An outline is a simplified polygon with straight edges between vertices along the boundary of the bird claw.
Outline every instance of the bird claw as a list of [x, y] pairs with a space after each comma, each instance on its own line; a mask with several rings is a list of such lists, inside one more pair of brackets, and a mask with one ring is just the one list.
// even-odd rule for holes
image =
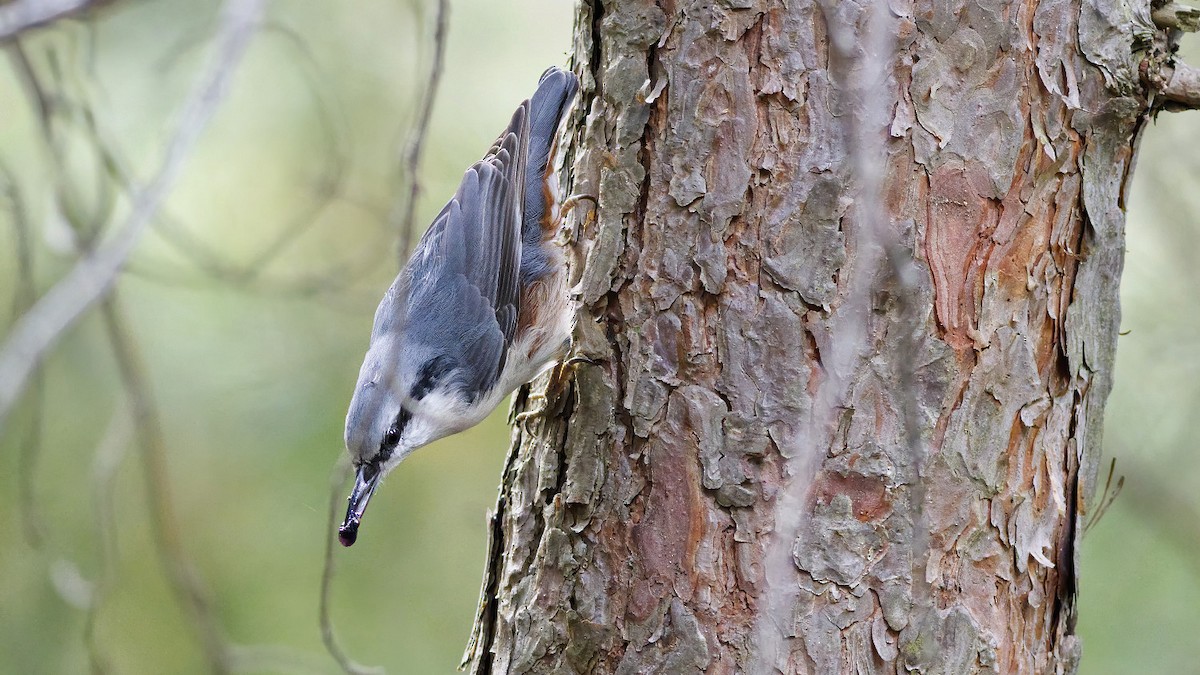
[[560, 208], [560, 214], [564, 217], [571, 211], [578, 206], [581, 201], [590, 201], [594, 207], [598, 207], [598, 198], [593, 195], [580, 193], [571, 195], [562, 201]]
[[525, 400], [527, 406], [534, 402], [538, 402], [533, 406], [514, 415], [513, 420], [514, 423], [524, 425], [531, 419], [540, 415], [548, 410], [548, 398], [545, 393], [531, 391]]
[[567, 359], [560, 365], [564, 368], [573, 368], [579, 364], [595, 365], [599, 365], [600, 362], [581, 354], [574, 354]]
[[598, 198], [589, 194], [574, 194], [563, 200], [560, 206], [560, 222], [566, 222], [568, 214], [576, 208], [582, 201], [588, 201], [592, 203], [594, 208], [587, 212], [582, 223], [577, 219], [573, 221], [573, 225], [560, 231], [557, 239], [561, 245], [568, 246], [573, 250], [579, 239], [581, 229], [595, 221], [598, 204]]

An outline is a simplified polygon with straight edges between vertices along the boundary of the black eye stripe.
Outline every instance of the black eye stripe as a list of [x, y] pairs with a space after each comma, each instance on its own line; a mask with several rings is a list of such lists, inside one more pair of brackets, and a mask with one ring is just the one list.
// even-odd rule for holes
[[392, 424], [385, 433], [381, 443], [380, 454], [383, 458], [389, 457], [400, 439], [406, 426], [411, 419], [411, 412], [406, 408], [402, 406]]

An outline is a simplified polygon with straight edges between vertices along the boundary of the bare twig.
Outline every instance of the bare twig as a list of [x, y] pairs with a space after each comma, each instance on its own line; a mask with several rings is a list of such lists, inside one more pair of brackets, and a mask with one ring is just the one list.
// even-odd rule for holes
[[105, 295], [178, 178], [193, 147], [230, 86], [233, 76], [260, 19], [265, 0], [228, 0], [223, 8], [211, 65], [201, 76], [184, 104], [176, 130], [159, 169], [150, 183], [138, 193], [129, 216], [120, 231], [104, 246], [86, 256], [27, 313], [18, 321], [0, 352], [0, 430], [31, 375], [48, 351], [85, 311]]
[[1156, 26], [1162, 28], [1173, 29], [1186, 32], [1193, 32], [1200, 31], [1200, 10], [1174, 2], [1171, 2], [1152, 9], [1151, 18]]
[[409, 190], [402, 207], [398, 203], [393, 212], [393, 219], [399, 232], [398, 257], [402, 266], [412, 249], [414, 234], [414, 218], [416, 203], [421, 191], [421, 185], [418, 172], [423, 143], [427, 133], [443, 67], [449, 8], [449, 0], [438, 0], [433, 48], [433, 56], [417, 119], [408, 141], [404, 155], [404, 164]]
[[323, 642], [328, 652], [347, 675], [378, 675], [384, 672], [382, 668], [365, 666], [354, 661], [338, 643], [334, 629], [330, 612], [330, 599], [335, 567], [335, 556], [334, 535], [340, 512], [344, 506], [343, 491], [347, 480], [350, 475], [350, 464], [346, 457], [342, 456], [337, 463], [331, 476], [329, 509], [327, 519], [323, 569], [320, 588], [319, 609], [319, 622]]
[[1165, 68], [1163, 73], [1166, 84], [1160, 92], [1165, 99], [1183, 108], [1200, 108], [1200, 69], [1196, 69], [1181, 61], [1176, 61], [1172, 67]]
[[[264, 279], [263, 271], [292, 241], [315, 223], [332, 201], [340, 196], [347, 158], [339, 149], [341, 135], [325, 102], [319, 102], [321, 124], [327, 139], [327, 151], [322, 161], [323, 173], [318, 185], [317, 204], [283, 226], [273, 240], [251, 259], [251, 263], [236, 265], [226, 262], [220, 251], [192, 232], [192, 228], [174, 217], [163, 207], [154, 220], [154, 230], [168, 244], [190, 261], [206, 278], [238, 286], [281, 295], [311, 296], [326, 292], [338, 292], [369, 274], [382, 260], [378, 245], [364, 247], [364, 259], [369, 258], [371, 262], [357, 260], [317, 274], [308, 275], [292, 280]], [[121, 187], [123, 192], [132, 199], [136, 194], [132, 172], [107, 135], [94, 122], [86, 126], [89, 142], [97, 151], [110, 179]], [[126, 269], [128, 273], [152, 278], [158, 281], [180, 285], [178, 279], [160, 272], [150, 272], [131, 263]], [[316, 95], [316, 71], [308, 75]], [[302, 52], [301, 63], [311, 60], [311, 55]], [[294, 41], [300, 39], [289, 33], [281, 32]], [[84, 115], [90, 122], [94, 119], [89, 115]]]
[[21, 35], [24, 31], [41, 26], [78, 13], [98, 3], [93, 0], [15, 0], [6, 4], [0, 4], [0, 44]]
[[[1123, 475], [1117, 477], [1115, 472], [1116, 462], [1115, 455], [1111, 460], [1108, 474], [1105, 485], [1096, 502], [1097, 506], [1084, 525], [1085, 536], [1104, 516], [1123, 490], [1125, 479]], [[1113, 480], [1115, 476], [1117, 480], [1114, 488]]]
[[44, 375], [39, 371], [32, 376], [29, 388], [30, 414], [25, 435], [21, 440], [18, 453], [18, 489], [22, 528], [27, 541], [33, 548], [39, 548], [44, 540], [45, 527], [38, 503], [36, 484], [37, 468], [43, 445], [43, 432], [46, 401]]
[[[302, 235], [316, 225], [325, 209], [342, 193], [346, 169], [350, 161], [344, 140], [344, 119], [324, 94], [320, 83], [323, 77], [316, 59], [302, 37], [286, 25], [269, 21], [262, 24], [260, 34], [264, 37], [278, 37], [288, 50], [289, 62], [295, 64], [303, 79], [313, 100], [324, 149], [317, 163], [321, 172], [315, 182], [315, 204], [289, 220], [264, 247], [245, 264], [235, 266], [225, 263], [219, 253], [196, 236], [178, 219], [159, 216], [155, 230], [168, 243], [199, 266], [201, 270], [215, 279], [247, 286], [258, 279], [272, 262]], [[93, 136], [97, 145], [104, 147], [111, 160], [109, 164], [114, 167], [115, 178], [130, 191], [133, 183], [130, 172], [112, 149], [112, 143], [103, 142], [97, 129]], [[171, 52], [181, 53], [186, 47]]]

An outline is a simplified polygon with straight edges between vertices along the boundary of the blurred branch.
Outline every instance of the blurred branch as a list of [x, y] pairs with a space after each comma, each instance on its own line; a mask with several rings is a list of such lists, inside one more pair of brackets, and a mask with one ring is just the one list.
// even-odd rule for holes
[[137, 439], [141, 452], [154, 541], [164, 564], [171, 587], [189, 613], [193, 628], [198, 634], [211, 670], [216, 673], [228, 673], [232, 671], [230, 649], [210, 606], [207, 592], [184, 550], [170, 492], [170, 479], [167, 466], [165, 437], [133, 335], [129, 331], [115, 297], [110, 295], [101, 305], [104, 323], [121, 378], [129, 398]]
[[[44, 530], [40, 512], [36, 507], [36, 492], [34, 488], [37, 461], [42, 443], [43, 416], [45, 403], [43, 375], [40, 371], [34, 374], [30, 386], [30, 417], [25, 435], [20, 441], [17, 467], [20, 517], [26, 540], [35, 548], [41, 545]], [[0, 161], [0, 198], [7, 202], [9, 217], [14, 229], [17, 283], [14, 292], [12, 316], [14, 320], [25, 312], [36, 301], [36, 291], [32, 240], [27, 212], [14, 176], [8, 166]]]
[[[315, 226], [327, 208], [336, 200], [352, 203], [343, 193], [346, 167], [349, 162], [345, 139], [345, 124], [341, 112], [324, 93], [320, 83], [324, 77], [316, 59], [302, 38], [287, 26], [266, 21], [260, 28], [260, 35], [278, 36], [289, 51], [289, 61], [297, 65], [314, 103], [324, 148], [319, 164], [321, 172], [316, 180], [314, 205], [287, 221], [261, 250], [251, 256], [248, 263], [236, 264], [227, 262], [220, 251], [193, 232], [186, 222], [171, 215], [165, 207], [158, 212], [153, 225], [154, 231], [170, 246], [193, 264], [204, 278], [264, 293], [305, 297], [340, 292], [375, 270], [384, 257], [377, 243], [368, 245], [359, 259], [316, 273], [283, 280], [271, 279], [263, 273], [297, 238]], [[116, 145], [96, 122], [85, 101], [83, 105], [84, 130], [112, 181], [132, 200], [136, 195], [135, 180], [126, 160], [122, 157]], [[127, 273], [178, 286], [187, 284], [178, 277], [156, 269], [130, 264]], [[386, 219], [384, 215], [372, 212], [381, 223]], [[355, 204], [370, 212], [371, 207]]]
[[6, 4], [0, 4], [0, 43], [16, 38], [25, 31], [74, 15], [93, 6], [97, 6], [106, 3], [98, 0], [14, 0]]
[[[166, 438], [137, 341], [126, 325], [125, 317], [115, 294], [103, 299], [101, 312], [108, 337], [128, 399], [144, 470], [144, 479], [155, 547], [165, 568], [170, 587], [187, 613], [211, 672], [221, 674], [240, 672], [293, 672], [318, 671], [310, 656], [285, 647], [233, 645], [224, 634], [206, 588], [185, 549], [171, 491], [171, 481], [168, 468]], [[109, 460], [109, 472], [116, 469]], [[94, 615], [89, 621], [89, 627], [94, 623]]]
[[[158, 217], [155, 228], [165, 241], [195, 264], [210, 278], [246, 287], [262, 276], [265, 269], [299, 237], [316, 225], [325, 209], [342, 193], [349, 159], [344, 132], [345, 122], [334, 111], [335, 107], [326, 96], [320, 83], [324, 78], [317, 61], [304, 39], [283, 23], [267, 21], [260, 26], [260, 35], [279, 37], [288, 50], [288, 61], [296, 66], [313, 101], [324, 147], [323, 155], [317, 159], [321, 174], [315, 180], [315, 204], [289, 220], [261, 250], [250, 258], [248, 263], [237, 265], [227, 264], [220, 253], [197, 236], [178, 218]], [[104, 142], [98, 130], [94, 130], [96, 144], [104, 148], [114, 170], [114, 176], [128, 191], [132, 190], [133, 181], [124, 161], [119, 159], [111, 143]], [[182, 48], [171, 52], [178, 55]]]
[[350, 474], [350, 464], [344, 454], [338, 461], [331, 476], [329, 509], [327, 519], [325, 549], [319, 601], [319, 622], [323, 642], [327, 650], [344, 672], [350, 675], [378, 675], [384, 672], [382, 668], [365, 666], [354, 661], [339, 644], [334, 631], [330, 610], [331, 590], [335, 567], [335, 551], [334, 540], [340, 509], [344, 501], [342, 497], [345, 484]]
[[222, 19], [216, 35], [212, 63], [197, 81], [182, 109], [179, 122], [159, 168], [151, 182], [139, 192], [127, 221], [110, 242], [82, 258], [71, 271], [48, 292], [17, 322], [0, 352], [0, 430], [32, 373], [37, 369], [46, 353], [80, 316], [105, 295], [178, 178], [193, 147], [230, 87], [233, 76], [259, 21], [266, 0], [227, 0], [222, 10]]
[[[402, 214], [396, 223], [400, 237], [398, 244], [398, 257], [402, 267], [412, 249], [414, 234], [414, 219], [416, 203], [421, 191], [421, 185], [418, 172], [423, 144], [428, 131], [433, 105], [439, 85], [443, 67], [449, 8], [449, 0], [438, 0], [433, 48], [433, 56], [417, 119], [409, 139], [405, 152], [404, 164], [409, 186], [408, 196], [404, 201]], [[393, 213], [399, 210], [399, 204]]]
[[[316, 85], [317, 75], [311, 72], [308, 78], [319, 103], [321, 125], [326, 139], [327, 151], [321, 163], [324, 170], [317, 187], [317, 200], [315, 205], [284, 225], [273, 239], [246, 264], [237, 265], [226, 262], [221, 252], [194, 233], [186, 223], [172, 216], [164, 206], [154, 218], [154, 230], [169, 245], [191, 262], [206, 278], [233, 285], [273, 293], [308, 296], [327, 291], [338, 291], [370, 272], [372, 266], [354, 263], [292, 281], [263, 280], [263, 271], [291, 242], [317, 222], [322, 213], [341, 192], [345, 165], [349, 162], [340, 149], [340, 134], [326, 103], [321, 102]], [[84, 115], [90, 121], [85, 130], [109, 176], [131, 200], [136, 197], [135, 181], [126, 161], [108, 137], [95, 123], [92, 115]], [[161, 272], [150, 273], [131, 264], [125, 271], [135, 275], [147, 276], [161, 282], [179, 284], [178, 280]], [[300, 38], [279, 29], [294, 41]], [[369, 252], [376, 253], [379, 247], [372, 244]], [[312, 60], [310, 54], [300, 60]]]
[[33, 72], [32, 66], [25, 51], [20, 42], [13, 42], [8, 48], [8, 52], [14, 64], [15, 70], [32, 96], [39, 122], [44, 130], [48, 130], [51, 107], [48, 98]]
[[114, 569], [119, 560], [118, 542], [116, 534], [116, 518], [113, 500], [114, 480], [118, 469], [122, 464], [131, 434], [129, 417], [118, 411], [113, 417], [107, 430], [95, 448], [92, 470], [93, 497], [95, 522], [101, 550], [101, 567], [87, 608], [84, 629], [84, 642], [87, 648], [93, 674], [112, 672], [112, 668], [107, 657], [103, 654], [96, 636], [96, 628], [103, 603], [115, 580]]

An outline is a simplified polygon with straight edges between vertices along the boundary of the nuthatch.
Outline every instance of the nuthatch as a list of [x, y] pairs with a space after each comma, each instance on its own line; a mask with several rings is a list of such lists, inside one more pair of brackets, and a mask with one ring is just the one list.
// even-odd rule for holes
[[376, 312], [370, 342], [346, 418], [345, 441], [357, 473], [339, 539], [344, 546], [353, 545], [364, 510], [383, 477], [417, 448], [480, 423], [512, 390], [529, 381], [563, 355], [570, 343], [571, 321], [564, 253], [552, 240], [560, 225], [562, 202], [555, 170], [559, 128], [576, 94], [579, 82], [573, 74], [553, 66], [542, 75], [536, 93], [517, 108], [508, 126], [485, 156], [468, 169], [456, 193], [423, 235], [412, 256], [385, 295]]

